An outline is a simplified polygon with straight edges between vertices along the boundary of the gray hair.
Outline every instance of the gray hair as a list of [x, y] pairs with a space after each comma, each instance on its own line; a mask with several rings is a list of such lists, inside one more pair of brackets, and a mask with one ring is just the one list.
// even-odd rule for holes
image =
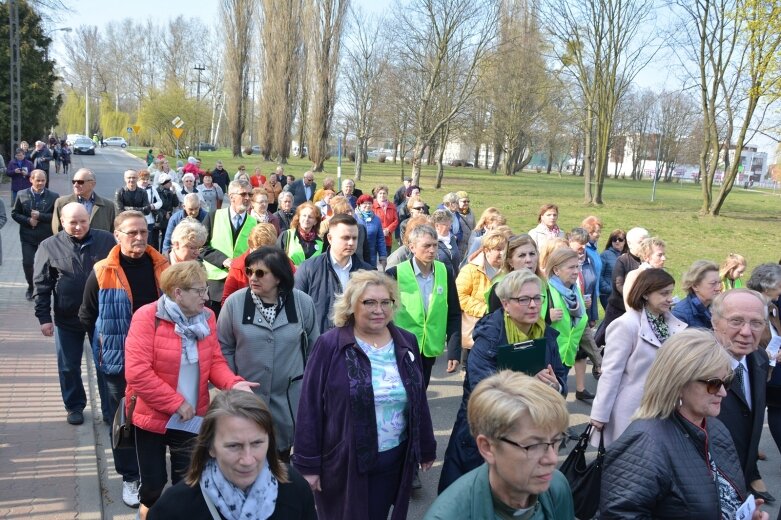
[[458, 203], [458, 197], [457, 193], [453, 192], [450, 192], [443, 196], [443, 203], [447, 204], [452, 203]]
[[750, 294], [755, 297], [761, 304], [764, 311], [764, 318], [768, 319], [768, 310], [766, 297], [754, 290], [746, 288], [736, 288], [719, 294], [711, 303], [710, 310], [713, 321], [719, 318], [723, 318], [723, 309], [726, 299], [732, 295], [744, 293], [745, 294]]
[[773, 263], [766, 263], [758, 266], [752, 271], [751, 276], [746, 285], [750, 289], [763, 293], [778, 286], [781, 282], [781, 265]]
[[434, 211], [430, 218], [432, 224], [439, 224], [452, 223], [453, 219], [453, 213], [446, 209], [439, 209]]
[[199, 222], [195, 219], [188, 217], [182, 220], [173, 230], [171, 238], [172, 243], [189, 243], [201, 248], [206, 242], [208, 235], [207, 229]]
[[192, 208], [195, 204], [200, 208], [201, 204], [201, 200], [198, 193], [190, 193], [184, 196], [183, 202], [183, 206], [188, 205]]
[[634, 253], [633, 249], [638, 248], [643, 239], [649, 237], [649, 232], [644, 228], [636, 227], [631, 229], [626, 233], [626, 237], [627, 245], [630, 251]]
[[713, 271], [718, 273], [719, 269], [718, 265], [711, 261], [707, 260], [696, 260], [691, 266], [683, 275], [682, 280], [682, 287], [686, 292], [691, 294], [693, 291], [693, 287], [701, 283], [707, 273]]
[[409, 232], [407, 240], [408, 244], [413, 244], [417, 242], [417, 240], [425, 235], [437, 240], [438, 238], [436, 230], [432, 227], [428, 225], [422, 225], [415, 228]]
[[186, 173], [181, 177], [182, 182], [189, 179], [189, 180], [193, 180], [194, 183], [195, 179], [195, 176], [191, 173]]
[[575, 227], [568, 235], [568, 240], [571, 242], [576, 242], [583, 245], [587, 244], [589, 242], [590, 238], [589, 234], [587, 230], [581, 227]]
[[279, 195], [277, 200], [281, 202], [283, 198], [284, 199], [288, 199], [288, 198], [292, 200], [294, 198], [292, 193], [288, 191], [284, 191], [279, 194]]
[[238, 180], [232, 180], [228, 185], [228, 194], [234, 193], [236, 189], [240, 189], [249, 187], [248, 183]]

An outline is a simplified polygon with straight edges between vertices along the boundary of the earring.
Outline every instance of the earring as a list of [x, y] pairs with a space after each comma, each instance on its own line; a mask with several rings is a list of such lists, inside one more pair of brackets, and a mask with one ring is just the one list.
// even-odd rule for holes
[[683, 403], [681, 398], [678, 399], [678, 404], [677, 408], [681, 408]]

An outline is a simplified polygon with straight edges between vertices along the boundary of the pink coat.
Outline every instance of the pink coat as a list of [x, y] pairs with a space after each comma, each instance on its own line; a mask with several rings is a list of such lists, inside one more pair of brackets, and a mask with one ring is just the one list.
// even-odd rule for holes
[[[125, 344], [126, 405], [129, 409], [131, 395], [136, 394], [137, 400], [132, 420], [134, 425], [147, 431], [161, 434], [165, 433], [167, 422], [184, 401], [184, 397], [176, 392], [182, 352], [182, 339], [175, 332], [173, 323], [164, 319], [157, 318], [157, 329], [155, 325], [158, 301], [142, 306], [133, 316]], [[212, 333], [206, 338], [198, 342], [199, 368], [199, 387], [196, 414], [203, 417], [210, 403], [208, 382], [221, 389], [227, 389], [244, 380], [231, 371], [221, 351], [216, 332], [216, 321], [213, 314], [209, 309], [208, 325]]]
[[[659, 349], [662, 345], [652, 330], [645, 311], [641, 312], [628, 308], [625, 314], [618, 318], [608, 326], [602, 365], [602, 374], [598, 382], [596, 395], [593, 401], [591, 419], [605, 423], [602, 433], [606, 447], [617, 439], [629, 425], [633, 416], [640, 404], [647, 375]], [[664, 316], [671, 336], [688, 326], [668, 312]], [[599, 445], [599, 433], [592, 436], [592, 444]]]

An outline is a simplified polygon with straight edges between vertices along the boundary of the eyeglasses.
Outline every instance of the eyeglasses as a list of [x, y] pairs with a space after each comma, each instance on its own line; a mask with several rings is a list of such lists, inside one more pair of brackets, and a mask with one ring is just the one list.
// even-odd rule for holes
[[124, 234], [128, 236], [135, 236], [139, 237], [148, 235], [148, 230], [146, 229], [142, 229], [134, 231], [130, 231], [116, 230], [119, 232]]
[[80, 179], [74, 179], [71, 181], [73, 185], [83, 185], [88, 182], [90, 182], [93, 180], [89, 179], [84, 180]]
[[259, 269], [253, 269], [249, 267], [245, 267], [245, 272], [247, 277], [250, 278], [254, 275], [255, 277], [259, 279], [263, 278], [266, 274], [270, 274], [270, 271], [258, 268]]
[[459, 201], [459, 202], [464, 203], [468, 203], [471, 201], [468, 199], [462, 199], [460, 200]]
[[388, 311], [393, 309], [395, 305], [395, 300], [391, 299], [376, 300], [372, 299], [362, 300], [361, 303], [366, 309], [371, 310], [377, 310], [378, 308], [384, 311]]
[[731, 375], [724, 379], [719, 378], [699, 379], [697, 381], [706, 385], [706, 390], [709, 394], [714, 395], [718, 394], [719, 391], [722, 386], [724, 387], [725, 391], [728, 391], [735, 377]]
[[242, 192], [238, 193], [233, 193], [229, 195], [235, 195], [243, 198], [247, 198], [251, 195], [249, 193], [245, 192]]
[[193, 287], [185, 289], [182, 290], [191, 291], [195, 291], [199, 296], [203, 297], [207, 295], [208, 295], [208, 287]]
[[733, 318], [725, 320], [729, 328], [736, 329], [742, 329], [747, 323], [753, 332], [760, 332], [764, 330], [766, 326], [766, 321], [759, 320], [755, 320], [747, 321], [742, 318]]
[[509, 301], [513, 301], [517, 302], [521, 306], [525, 306], [523, 307], [529, 306], [532, 301], [537, 305], [540, 305], [542, 301], [542, 295], [535, 295], [537, 296], [529, 297], [530, 296], [514, 297], [508, 298]]
[[202, 247], [190, 244], [185, 244], [184, 247], [193, 252], [203, 253], [204, 249], [203, 247]]
[[545, 455], [551, 447], [557, 452], [560, 446], [563, 441], [563, 437], [557, 438], [550, 442], [537, 443], [526, 446], [520, 444], [505, 437], [499, 437], [499, 440], [524, 450], [529, 457], [538, 459]]

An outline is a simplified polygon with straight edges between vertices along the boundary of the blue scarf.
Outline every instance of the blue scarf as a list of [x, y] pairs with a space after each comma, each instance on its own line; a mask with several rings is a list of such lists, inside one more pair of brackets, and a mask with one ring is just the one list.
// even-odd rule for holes
[[566, 287], [558, 276], [553, 275], [548, 279], [548, 283], [556, 289], [560, 293], [564, 300], [571, 319], [571, 326], [575, 326], [581, 317], [583, 312], [578, 295], [577, 284], [573, 284], [571, 289]]
[[371, 210], [365, 212], [359, 209], [357, 210], [363, 220], [369, 223], [374, 216], [374, 212]]

